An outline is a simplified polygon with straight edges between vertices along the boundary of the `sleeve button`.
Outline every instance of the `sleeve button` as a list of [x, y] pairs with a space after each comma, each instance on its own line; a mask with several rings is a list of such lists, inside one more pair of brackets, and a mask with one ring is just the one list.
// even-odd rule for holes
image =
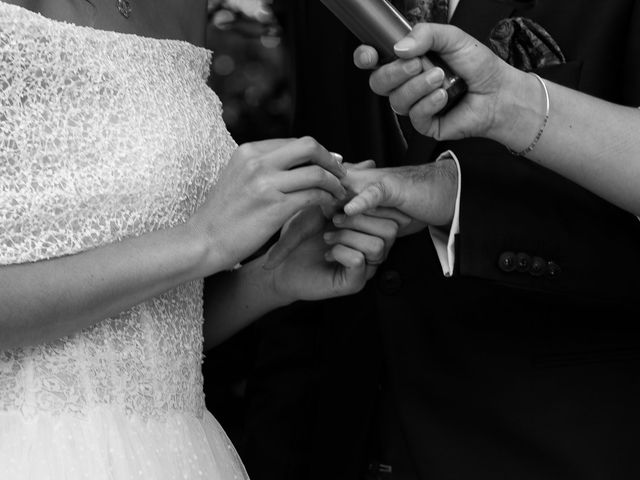
[[516, 256], [516, 271], [523, 273], [529, 271], [531, 267], [531, 257], [524, 253], [518, 253]]
[[537, 277], [541, 276], [545, 274], [547, 270], [547, 262], [540, 257], [533, 257], [530, 270], [530, 275]]
[[556, 277], [561, 273], [561, 269], [559, 265], [552, 261], [547, 262], [547, 275], [550, 277]]
[[394, 270], [386, 270], [381, 273], [378, 278], [378, 286], [381, 292], [388, 295], [394, 295], [398, 293], [401, 289], [403, 282], [400, 273]]
[[498, 262], [498, 265], [501, 271], [509, 273], [512, 272], [516, 269], [516, 258], [515, 253], [511, 252], [505, 252], [500, 255]]

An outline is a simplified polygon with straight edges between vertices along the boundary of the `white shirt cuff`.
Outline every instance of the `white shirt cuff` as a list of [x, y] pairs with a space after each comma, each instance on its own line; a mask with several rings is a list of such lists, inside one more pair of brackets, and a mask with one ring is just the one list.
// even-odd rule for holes
[[453, 152], [447, 151], [438, 157], [436, 162], [448, 159], [453, 159], [456, 165], [458, 173], [457, 197], [456, 198], [454, 214], [452, 224], [448, 234], [439, 228], [429, 226], [429, 232], [435, 248], [445, 276], [449, 277], [453, 275], [455, 264], [455, 236], [460, 232], [459, 218], [461, 191], [461, 170], [458, 159]]

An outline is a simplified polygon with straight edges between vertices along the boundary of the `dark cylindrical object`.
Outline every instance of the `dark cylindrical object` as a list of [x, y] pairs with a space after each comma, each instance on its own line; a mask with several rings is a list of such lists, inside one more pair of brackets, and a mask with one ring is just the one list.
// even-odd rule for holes
[[[373, 46], [378, 52], [383, 63], [393, 61], [396, 57], [393, 46], [411, 32], [411, 26], [401, 13], [386, 0], [321, 0], [323, 4], [333, 12], [363, 43]], [[467, 91], [467, 86], [464, 80], [454, 73], [448, 65], [436, 53], [429, 52], [425, 55], [424, 68], [435, 66], [442, 68], [445, 74], [445, 78], [443, 88], [447, 91], [448, 97], [447, 105], [438, 113], [443, 114], [450, 110], [464, 95]]]

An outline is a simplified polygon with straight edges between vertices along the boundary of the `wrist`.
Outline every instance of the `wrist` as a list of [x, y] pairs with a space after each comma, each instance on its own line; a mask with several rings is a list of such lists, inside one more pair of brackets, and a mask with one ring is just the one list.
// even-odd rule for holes
[[210, 232], [188, 221], [185, 225], [178, 227], [181, 237], [181, 245], [186, 249], [192, 252], [195, 263], [194, 268], [197, 278], [202, 278], [227, 270], [232, 270], [237, 263], [234, 255], [225, 245], [224, 239], [216, 232]]
[[540, 127], [540, 123], [545, 115], [545, 104], [539, 82], [534, 76], [510, 66], [504, 73], [504, 79], [502, 83], [502, 90], [498, 98], [494, 122], [488, 133], [487, 137], [500, 143], [514, 151], [521, 151], [530, 145]]
[[256, 283], [262, 296], [268, 304], [265, 308], [272, 310], [286, 306], [298, 300], [297, 298], [283, 290], [281, 282], [279, 282], [277, 273], [280, 267], [273, 269], [268, 269], [264, 268], [267, 257], [264, 255], [254, 260], [241, 268], [238, 272], [238, 274], [247, 276], [251, 281]]

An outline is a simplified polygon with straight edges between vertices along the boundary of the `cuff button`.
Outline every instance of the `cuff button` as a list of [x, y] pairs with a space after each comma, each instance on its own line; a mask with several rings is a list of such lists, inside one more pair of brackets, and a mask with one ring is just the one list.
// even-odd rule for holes
[[522, 273], [529, 272], [531, 265], [532, 261], [530, 256], [524, 253], [518, 253], [516, 256], [516, 267], [517, 271]]
[[559, 265], [552, 261], [547, 262], [547, 275], [550, 277], [556, 277], [561, 274], [561, 269]]
[[538, 277], [544, 275], [547, 271], [547, 262], [543, 258], [539, 257], [533, 257], [530, 272], [531, 276]]
[[498, 266], [501, 271], [509, 273], [514, 271], [516, 268], [516, 256], [514, 252], [505, 252], [500, 255], [498, 262]]

